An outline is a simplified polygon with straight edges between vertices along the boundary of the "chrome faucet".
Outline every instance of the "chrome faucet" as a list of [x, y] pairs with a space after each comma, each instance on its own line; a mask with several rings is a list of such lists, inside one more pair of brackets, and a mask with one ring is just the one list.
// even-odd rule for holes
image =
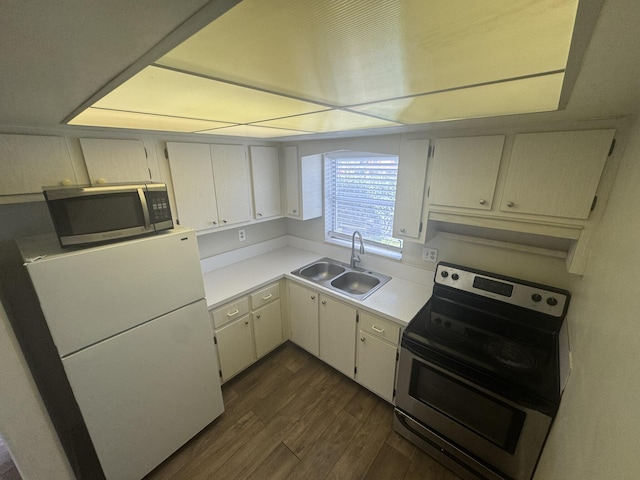
[[357, 263], [359, 263], [361, 260], [359, 255], [355, 253], [355, 239], [357, 233], [360, 243], [360, 247], [359, 251], [360, 255], [365, 253], [363, 240], [362, 236], [359, 231], [354, 231], [352, 238], [351, 254], [350, 265], [351, 268], [355, 268]]

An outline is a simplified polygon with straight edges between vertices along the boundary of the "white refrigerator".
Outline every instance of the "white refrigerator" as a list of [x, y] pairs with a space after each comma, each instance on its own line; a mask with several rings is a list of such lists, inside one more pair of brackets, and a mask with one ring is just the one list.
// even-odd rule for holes
[[223, 412], [218, 366], [204, 292], [195, 232], [179, 227], [153, 236], [100, 246], [71, 250], [61, 250], [55, 236], [30, 237], [17, 242], [60, 361], [76, 402], [105, 476], [108, 480], [139, 480], [153, 469]]

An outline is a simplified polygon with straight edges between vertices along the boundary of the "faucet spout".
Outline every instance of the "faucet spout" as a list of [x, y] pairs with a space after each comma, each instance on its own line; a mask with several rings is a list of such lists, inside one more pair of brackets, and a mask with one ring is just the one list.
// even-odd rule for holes
[[355, 268], [357, 263], [361, 261], [360, 257], [355, 251], [355, 242], [356, 234], [359, 238], [360, 244], [359, 253], [364, 254], [365, 252], [363, 239], [361, 233], [358, 231], [354, 231], [352, 238], [350, 265], [351, 268]]

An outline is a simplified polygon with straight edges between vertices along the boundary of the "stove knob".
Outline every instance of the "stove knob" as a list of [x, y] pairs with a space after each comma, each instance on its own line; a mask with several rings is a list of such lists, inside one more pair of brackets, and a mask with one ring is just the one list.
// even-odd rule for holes
[[441, 277], [443, 278], [447, 278], [449, 274], [448, 273], [447, 271], [442, 271], [441, 273]]
[[558, 303], [557, 299], [553, 297], [549, 297], [547, 300], [547, 304], [551, 306], [556, 306]]
[[536, 293], [531, 296], [531, 299], [535, 302], [540, 302], [542, 300], [542, 296], [541, 295]]
[[456, 273], [455, 273], [451, 275], [451, 279], [455, 281], [459, 279], [459, 275]]

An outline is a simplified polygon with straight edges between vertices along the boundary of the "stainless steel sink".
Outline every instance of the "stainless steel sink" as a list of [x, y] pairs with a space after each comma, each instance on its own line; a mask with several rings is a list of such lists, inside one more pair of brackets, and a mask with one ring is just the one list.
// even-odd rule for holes
[[344, 263], [326, 257], [293, 271], [292, 274], [313, 282], [316, 284], [359, 300], [363, 300], [389, 281], [392, 277], [358, 267], [351, 267]]
[[368, 292], [381, 282], [379, 279], [371, 275], [356, 271], [352, 271], [340, 276], [331, 282], [332, 286], [351, 294], [361, 295]]
[[337, 264], [327, 261], [320, 261], [300, 270], [299, 275], [310, 280], [319, 281], [329, 280], [346, 271], [345, 268]]

